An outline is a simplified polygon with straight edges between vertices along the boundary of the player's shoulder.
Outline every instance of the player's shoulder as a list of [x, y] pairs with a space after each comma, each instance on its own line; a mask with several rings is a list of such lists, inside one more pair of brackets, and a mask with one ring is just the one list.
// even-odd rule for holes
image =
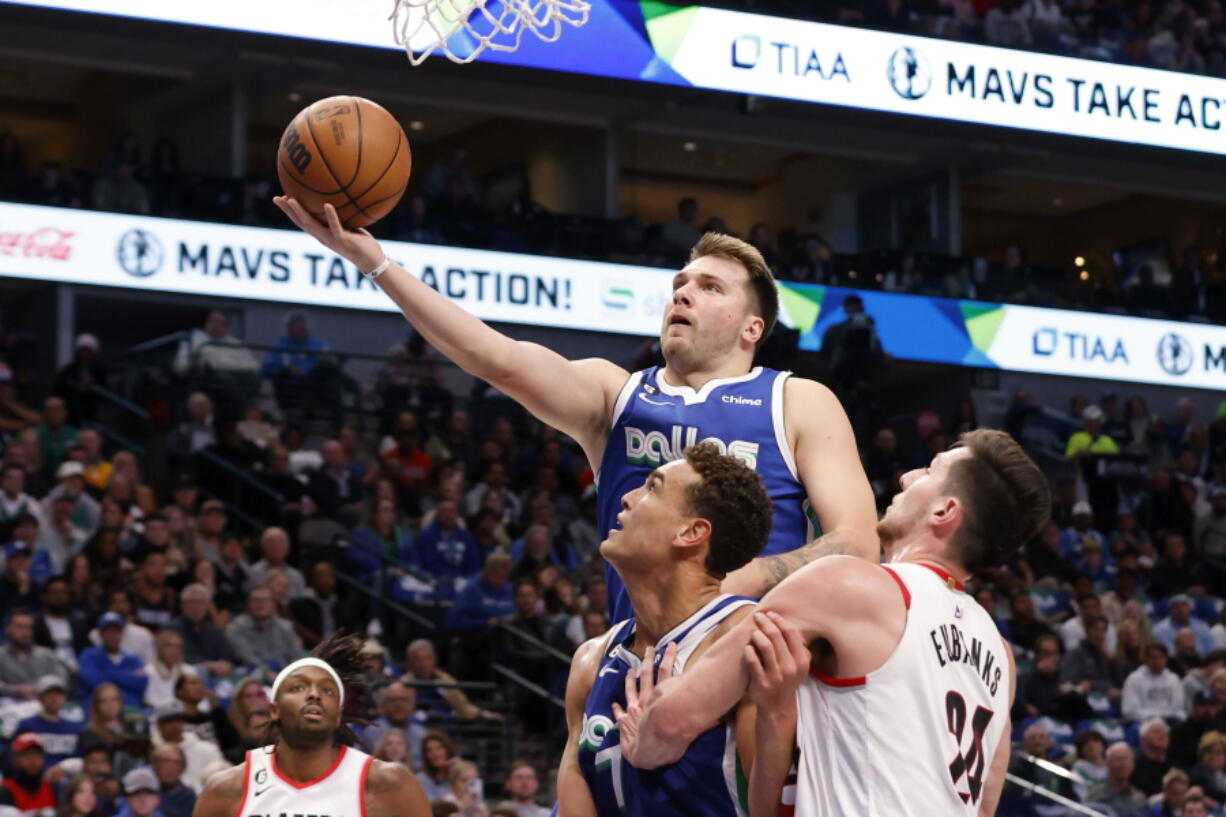
[[410, 781], [417, 782], [416, 776], [404, 765], [372, 758], [370, 767], [367, 777], [366, 789], [368, 793], [375, 794], [397, 790], [406, 785], [410, 785]]
[[247, 770], [246, 760], [238, 765], [212, 775], [203, 786], [194, 813], [194, 817], [211, 817], [215, 815], [231, 817], [241, 805], [245, 792], [245, 781]]
[[572, 365], [583, 372], [585, 376], [597, 380], [604, 388], [619, 391], [630, 377], [631, 373], [621, 366], [609, 360], [602, 358], [586, 358], [573, 361]]
[[851, 555], [831, 555], [813, 561], [791, 575], [764, 597], [760, 606], [763, 611], [771, 610], [786, 615], [790, 612], [823, 608], [845, 611], [849, 615], [861, 608], [879, 609], [881, 599], [892, 593], [900, 598], [895, 578], [882, 566]]
[[833, 406], [841, 409], [841, 405], [831, 389], [818, 381], [793, 375], [787, 378], [784, 388], [785, 409], [791, 406], [808, 412], [815, 408], [819, 410]]

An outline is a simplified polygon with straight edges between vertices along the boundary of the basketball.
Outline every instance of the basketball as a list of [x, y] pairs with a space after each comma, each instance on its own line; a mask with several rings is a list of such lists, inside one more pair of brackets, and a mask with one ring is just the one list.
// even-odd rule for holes
[[316, 101], [294, 117], [283, 134], [277, 154], [277, 171], [284, 195], [295, 198], [311, 215], [323, 220], [325, 203], [332, 203], [344, 227], [352, 229], [367, 226], [379, 220], [394, 208], [405, 191], [410, 175], [411, 161], [410, 146], [403, 130], [394, 117], [381, 106], [364, 98], [349, 96], [335, 96]]

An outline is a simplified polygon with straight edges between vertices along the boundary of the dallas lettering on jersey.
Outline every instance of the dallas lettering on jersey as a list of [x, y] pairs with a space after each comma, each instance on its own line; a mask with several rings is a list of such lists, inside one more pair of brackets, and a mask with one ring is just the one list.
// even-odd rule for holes
[[959, 663], [973, 666], [983, 682], [988, 688], [991, 695], [996, 694], [1002, 675], [1002, 664], [991, 649], [986, 648], [978, 638], [968, 639], [955, 624], [943, 624], [929, 632], [936, 655], [941, 667]]
[[[681, 458], [684, 448], [698, 443], [698, 427], [673, 425], [669, 438], [659, 431], [644, 432], [640, 429], [629, 426], [625, 427], [627, 462], [636, 465], [649, 464], [654, 467]], [[756, 470], [759, 444], [739, 440], [726, 443], [715, 437], [706, 437], [700, 441], [713, 443], [722, 454], [732, 456], [742, 460], [749, 467]]]

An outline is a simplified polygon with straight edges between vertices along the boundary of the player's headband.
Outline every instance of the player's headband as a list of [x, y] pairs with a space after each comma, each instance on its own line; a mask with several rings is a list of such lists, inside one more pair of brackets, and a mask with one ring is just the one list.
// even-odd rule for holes
[[338, 690], [339, 703], [343, 705], [344, 701], [344, 686], [337, 672], [326, 662], [316, 657], [306, 657], [293, 662], [279, 673], [272, 685], [271, 697], [274, 702], [280, 686], [291, 674], [305, 667], [317, 667], [327, 672], [335, 682]]

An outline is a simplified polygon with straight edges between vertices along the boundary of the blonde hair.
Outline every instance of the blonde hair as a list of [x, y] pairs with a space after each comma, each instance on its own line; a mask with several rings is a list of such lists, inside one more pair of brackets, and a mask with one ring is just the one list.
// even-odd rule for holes
[[454, 786], [464, 774], [470, 771], [477, 775], [477, 766], [468, 760], [456, 759], [450, 766], [448, 774], [448, 782]]
[[774, 276], [759, 250], [749, 243], [737, 238], [719, 233], [705, 233], [691, 250], [690, 263], [707, 256], [718, 257], [740, 264], [748, 273], [747, 290], [751, 293], [755, 313], [764, 320], [763, 332], [754, 347], [759, 348], [772, 331], [777, 320], [779, 309], [778, 293]]
[[1215, 748], [1220, 748], [1226, 751], [1226, 735], [1218, 731], [1214, 730], [1206, 733], [1200, 739], [1197, 750], [1197, 760], [1203, 762], [1205, 755], [1211, 750]]

